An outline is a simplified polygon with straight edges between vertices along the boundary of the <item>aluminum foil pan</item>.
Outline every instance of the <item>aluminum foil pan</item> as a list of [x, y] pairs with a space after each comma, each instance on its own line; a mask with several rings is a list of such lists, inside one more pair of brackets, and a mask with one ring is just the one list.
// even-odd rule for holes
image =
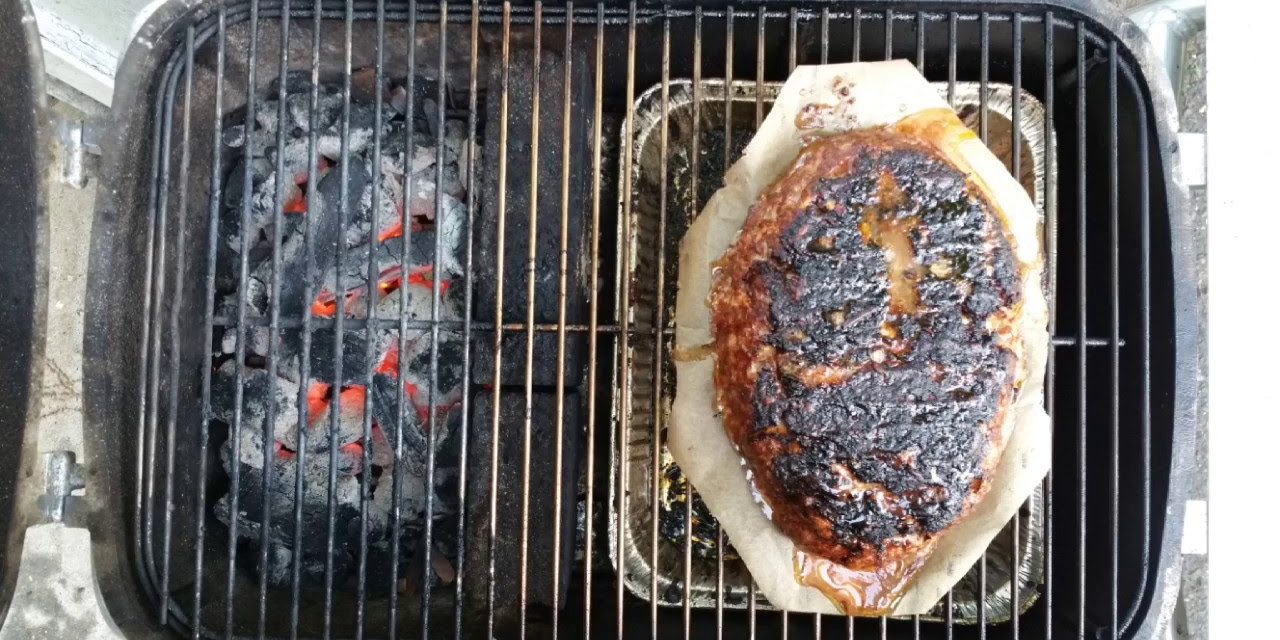
[[[631, 140], [630, 203], [623, 197], [619, 217], [620, 252], [630, 252], [629, 269], [618, 281], [630, 286], [629, 308], [624, 310], [633, 333], [628, 354], [629, 382], [625, 389], [615, 372], [615, 406], [625, 442], [625, 460], [612, 450], [609, 551], [630, 593], [665, 606], [683, 606], [686, 594], [691, 607], [747, 608], [752, 592], [750, 575], [729, 544], [720, 549], [717, 523], [670, 458], [663, 442], [676, 378], [671, 362], [672, 322], [676, 291], [678, 245], [688, 225], [722, 183], [725, 169], [737, 160], [781, 88], [781, 83], [733, 82], [727, 93], [723, 80], [703, 80], [696, 91], [692, 80], [671, 80], [665, 100], [661, 86], [652, 87], [636, 100]], [[1018, 581], [1018, 608], [1023, 612], [1037, 600], [1043, 580], [1044, 546], [1043, 495], [1038, 487], [1019, 513], [1018, 545], [1015, 549], [1012, 521], [992, 542], [986, 554], [985, 614], [990, 624], [1012, 617], [1012, 582]], [[1044, 108], [1031, 94], [1020, 93], [1020, 179], [1040, 212], [1043, 229], [1046, 194]], [[988, 83], [987, 145], [1013, 171], [1013, 90], [1008, 84]], [[952, 616], [957, 623], [978, 622], [980, 568], [976, 565], [953, 589]], [[975, 132], [980, 131], [980, 84], [957, 82], [950, 98], [954, 109]], [[624, 518], [618, 519], [619, 471], [625, 474]], [[947, 614], [944, 601], [921, 619], [944, 620]], [[625, 194], [627, 175], [624, 162], [619, 173], [619, 193]], [[761, 611], [774, 608], [757, 592], [756, 605]], [[693, 525], [686, 546], [686, 501]], [[948, 83], [934, 83], [945, 100], [948, 95]], [[620, 148], [628, 149], [627, 130], [624, 126]]]

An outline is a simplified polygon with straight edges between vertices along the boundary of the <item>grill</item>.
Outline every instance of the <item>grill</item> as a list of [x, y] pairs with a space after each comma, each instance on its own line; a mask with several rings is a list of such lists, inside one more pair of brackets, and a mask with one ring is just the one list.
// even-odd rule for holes
[[[1189, 442], [1194, 328], [1183, 311], [1195, 303], [1179, 191], [1167, 177], [1172, 161], [1164, 89], [1149, 85], [1125, 22], [1086, 6], [1027, 3], [435, 3], [231, 0], [190, 9], [164, 8], [145, 27], [123, 68], [113, 184], [96, 221], [86, 343], [86, 401], [94, 451], [131, 462], [100, 480], [117, 491], [94, 535], [122, 546], [104, 571], [139, 590], [106, 596], [123, 627], [203, 637], [1029, 637], [1150, 637], [1167, 608], [1181, 489], [1173, 473]], [[1014, 176], [1032, 159], [1042, 173], [1044, 233], [1053, 306], [1046, 404], [1054, 422], [1054, 469], [1024, 513], [933, 615], [897, 620], [777, 613], [760, 597], [713, 524], [695, 533], [696, 498], [663, 463], [662, 430], [673, 384], [670, 347], [675, 242], [769, 107], [766, 98], [797, 64], [908, 58], [951, 99], [977, 88], [976, 130], [988, 145], [1023, 150], [1024, 91], [1044, 114], [1037, 155], [1009, 154]], [[657, 91], [655, 142], [634, 148], [646, 91]], [[378, 197], [396, 184], [394, 230], [384, 237]], [[1009, 101], [1009, 126], [998, 126], [988, 103], [998, 92]], [[460, 383], [443, 410], [441, 380], [456, 366]], [[385, 378], [389, 412], [379, 413], [378, 376]], [[348, 260], [358, 261], [357, 284], [342, 284]], [[262, 415], [254, 413], [257, 379], [265, 380]], [[264, 210], [255, 251], [248, 225]], [[303, 169], [292, 185], [282, 178], [295, 160]], [[457, 236], [445, 236], [451, 211], [460, 216]], [[366, 192], [357, 155], [373, 166]], [[669, 116], [676, 97], [693, 115]], [[306, 156], [285, 157], [293, 138]], [[433, 163], [418, 171], [419, 146]]]

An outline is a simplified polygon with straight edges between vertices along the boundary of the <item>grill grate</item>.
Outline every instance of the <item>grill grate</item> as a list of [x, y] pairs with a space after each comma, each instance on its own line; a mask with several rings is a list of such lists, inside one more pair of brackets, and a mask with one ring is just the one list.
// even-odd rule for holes
[[[560, 4], [273, 1], [225, 2], [193, 14], [156, 82], [142, 331], [138, 339], [135, 545], [137, 570], [160, 623], [195, 637], [529, 637], [1028, 637], [1132, 637], [1154, 599], [1172, 446], [1172, 262], [1162, 173], [1153, 173], [1146, 86], [1124, 43], [1080, 13], [1036, 6], [837, 4]], [[724, 535], [717, 530], [714, 607], [694, 607], [691, 526], [679, 541], [662, 540], [655, 525], [643, 550], [657, 566], [660, 544], [678, 545], [681, 607], [660, 607], [656, 571], [645, 595], [629, 592], [613, 563], [628, 509], [628, 455], [653, 456], [652, 522], [657, 522], [663, 420], [670, 393], [667, 306], [658, 303], [650, 316], [629, 313], [637, 296], [667, 296], [675, 285], [667, 229], [697, 212], [668, 207], [668, 181], [661, 180], [657, 220], [640, 217], [633, 188], [612, 193], [610, 183], [632, 185], [636, 98], [658, 85], [665, 114], [673, 79], [692, 78], [694, 112], [691, 159], [714, 153], [702, 126], [700, 90], [709, 74], [764, 84], [782, 80], [796, 64], [909, 57], [930, 80], [947, 81], [953, 102], [958, 81], [980, 83], [979, 135], [992, 145], [985, 101], [993, 82], [1013, 85], [1012, 148], [1021, 149], [1021, 92], [1025, 87], [1046, 107], [1044, 233], [1053, 310], [1046, 403], [1054, 422], [1054, 471], [1045, 479], [1044, 564], [1026, 592], [1012, 579], [1013, 618], [996, 623], [980, 605], [975, 624], [964, 624], [949, 593], [941, 619], [849, 619], [765, 610], [752, 585], [742, 600], [727, 592]], [[308, 119], [316, 123], [321, 79], [341, 83], [340, 158], [352, 145], [352, 80], [363, 67], [374, 70], [374, 87], [405, 79], [405, 149], [414, 149], [415, 100], [434, 99], [436, 132], [452, 117], [467, 124], [462, 317], [441, 318], [443, 304], [431, 303], [430, 318], [412, 317], [406, 292], [393, 316], [377, 317], [372, 294], [364, 314], [284, 314], [281, 303], [286, 184], [276, 181], [270, 232], [270, 310], [264, 318], [249, 312], [249, 251], [234, 255], [240, 302], [230, 313], [217, 308], [220, 235], [231, 178], [225, 173], [227, 128], [244, 124], [246, 158], [254, 155], [257, 102], [275, 98], [278, 124], [286, 121], [286, 81], [291, 70], [309, 74]], [[355, 584], [336, 584], [336, 491], [328, 491], [326, 527], [306, 531], [301, 499], [286, 517], [292, 529], [272, 528], [272, 508], [262, 508], [256, 544], [242, 540], [241, 495], [271, 496], [275, 473], [261, 473], [261, 488], [246, 487], [238, 464], [219, 479], [219, 438], [240, 442], [247, 373], [261, 354], [269, 380], [276, 380], [286, 334], [311, 354], [321, 329], [341, 355], [349, 331], [389, 331], [405, 355], [412, 335], [430, 336], [430, 397], [436, 393], [443, 332], [460, 335], [462, 376], [455, 515], [435, 521], [436, 447], [427, 446], [422, 550], [448, 534], [457, 540], [456, 581], [438, 588], [405, 584], [434, 571], [425, 550], [402, 570], [401, 509], [392, 509], [390, 575], [370, 575], [370, 473], [361, 474]], [[308, 584], [297, 552], [283, 588], [266, 578], [272, 539], [301, 544], [287, 530], [325, 538], [323, 581]], [[234, 333], [234, 415], [222, 425], [213, 411], [215, 334]], [[407, 358], [398, 358], [393, 504], [402, 501]], [[317, 449], [327, 434], [298, 427], [298, 470], [307, 456], [327, 456], [328, 487], [337, 486], [339, 446]], [[307, 148], [305, 202], [316, 203], [322, 156], [313, 130]], [[577, 494], [579, 528], [550, 525], [551, 549], [530, 546], [545, 519], [559, 521]], [[405, 205], [396, 255], [407, 275], [416, 223]], [[657, 230], [656, 255], [635, 255], [623, 240], [642, 226]], [[502, 570], [508, 521], [518, 523], [518, 576]], [[262, 460], [273, 459], [279, 406], [268, 401]], [[526, 113], [531, 127], [528, 148], [509, 147], [509, 121]], [[648, 407], [633, 406], [631, 375], [642, 367], [651, 386]], [[341, 163], [340, 230], [351, 226], [348, 162]], [[361, 411], [362, 443], [374, 441], [374, 398], [368, 392]], [[660, 175], [668, 175], [670, 123], [660, 122]], [[723, 167], [733, 162], [734, 118], [724, 118]], [[502, 470], [518, 469], [519, 500], [508, 504]], [[365, 340], [365, 389], [374, 388], [374, 339]], [[304, 223], [306, 274], [316, 270], [312, 225]], [[253, 177], [243, 172], [240, 225], [249, 214]], [[230, 501], [229, 532], [209, 506], [225, 495]], [[370, 249], [365, 291], [377, 291], [381, 279]], [[249, 353], [254, 330], [268, 330], [266, 354]], [[578, 272], [589, 285], [579, 314], [572, 292]], [[372, 208], [392, 175], [373, 171]], [[309, 415], [307, 385], [298, 383], [296, 417]], [[548, 556], [550, 589], [530, 583], [544, 559]], [[550, 481], [550, 514], [538, 513], [536, 493]], [[404, 153], [403, 194], [414, 193], [409, 153]], [[501, 406], [517, 402], [516, 432], [507, 428]], [[485, 224], [496, 225], [495, 250], [480, 247]], [[534, 429], [554, 435], [548, 465]], [[988, 594], [986, 560], [976, 568], [977, 593]], [[391, 143], [373, 126], [373, 158]], [[537, 374], [547, 352], [555, 360], [549, 382]], [[466, 508], [469, 494], [486, 496], [478, 516]], [[330, 439], [341, 427], [338, 407], [328, 412]], [[295, 497], [307, 491], [302, 471], [290, 478]], [[437, 80], [420, 92], [414, 77], [425, 70]], [[542, 317], [544, 291], [556, 292], [549, 317]], [[302, 300], [314, 299], [316, 283], [304, 277]], [[442, 291], [442, 269], [432, 270], [431, 292]], [[333, 380], [343, 380], [344, 357], [334, 357]], [[444, 420], [432, 409], [426, 417], [429, 434]], [[434, 165], [434, 185], [445, 184], [445, 163]], [[444, 188], [434, 188], [434, 211], [443, 211]], [[336, 263], [345, 265], [347, 242], [337, 241]], [[585, 239], [576, 254], [570, 247], [577, 225]], [[310, 357], [301, 357], [301, 381], [310, 380]], [[753, 121], [767, 115], [758, 89]], [[551, 398], [549, 413], [534, 411], [537, 398]], [[691, 192], [699, 193], [699, 162], [694, 161]], [[277, 124], [274, 145], [283, 148], [287, 131]], [[384, 100], [376, 99], [374, 122], [383, 122]], [[275, 154], [275, 175], [285, 174], [284, 155]], [[550, 198], [540, 176], [559, 180]], [[363, 447], [363, 469], [372, 468], [371, 446]], [[1012, 154], [1013, 173], [1021, 175], [1021, 153]], [[1024, 532], [1012, 520], [1013, 550]], [[497, 157], [476, 158], [492, 144]], [[445, 249], [436, 232], [434, 257]]]

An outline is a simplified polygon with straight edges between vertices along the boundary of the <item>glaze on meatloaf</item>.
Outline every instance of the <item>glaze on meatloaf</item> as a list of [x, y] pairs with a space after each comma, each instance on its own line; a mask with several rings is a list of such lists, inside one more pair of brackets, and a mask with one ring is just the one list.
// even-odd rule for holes
[[750, 478], [774, 524], [798, 546], [797, 574], [812, 585], [815, 571], [844, 589], [823, 589], [850, 613], [872, 614], [889, 611], [927, 555], [937, 534], [962, 518], [983, 493], [1002, 451], [1004, 413], [1016, 394], [1022, 280], [1001, 215], [984, 194], [924, 136], [905, 127], [853, 131], [813, 142], [802, 151], [788, 172], [759, 197], [735, 242], [717, 264], [710, 298], [716, 357], [715, 383], [726, 430], [747, 464]]

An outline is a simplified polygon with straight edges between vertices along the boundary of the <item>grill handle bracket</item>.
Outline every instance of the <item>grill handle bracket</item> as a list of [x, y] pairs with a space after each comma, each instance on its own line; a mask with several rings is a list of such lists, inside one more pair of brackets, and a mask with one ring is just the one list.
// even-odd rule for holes
[[70, 451], [55, 451], [44, 454], [45, 478], [45, 492], [38, 499], [38, 503], [48, 522], [60, 523], [65, 521], [66, 514], [72, 503], [71, 498], [83, 496], [85, 487], [82, 465], [76, 462], [75, 454]]

